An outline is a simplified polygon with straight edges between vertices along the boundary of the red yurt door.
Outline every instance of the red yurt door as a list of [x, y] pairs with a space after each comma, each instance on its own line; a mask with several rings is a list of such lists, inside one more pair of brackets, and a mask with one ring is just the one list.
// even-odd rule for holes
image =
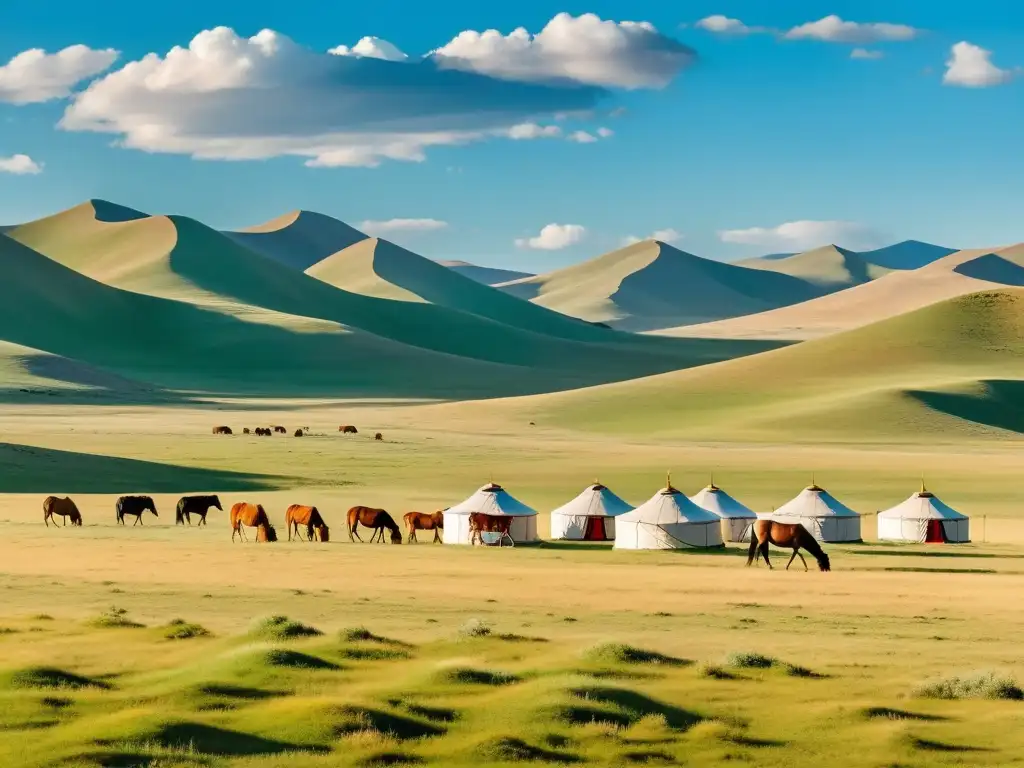
[[604, 517], [588, 517], [583, 539], [587, 541], [607, 541], [607, 537], [605, 533]]
[[941, 520], [934, 519], [928, 521], [926, 537], [926, 543], [945, 543], [946, 539], [943, 526]]

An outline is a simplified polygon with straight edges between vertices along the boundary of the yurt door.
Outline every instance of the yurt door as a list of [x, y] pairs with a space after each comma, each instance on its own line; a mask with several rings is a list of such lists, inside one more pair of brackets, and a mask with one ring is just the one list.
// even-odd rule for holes
[[945, 543], [946, 539], [941, 519], [934, 519], [927, 522], [926, 543]]
[[586, 517], [586, 526], [583, 539], [589, 541], [607, 541], [608, 539], [605, 533], [604, 521], [603, 517], [593, 517]]

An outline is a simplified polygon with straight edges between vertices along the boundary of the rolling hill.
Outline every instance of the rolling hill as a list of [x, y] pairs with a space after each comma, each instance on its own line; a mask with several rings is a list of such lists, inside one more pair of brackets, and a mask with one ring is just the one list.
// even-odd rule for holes
[[957, 252], [959, 250], [913, 240], [909, 240], [871, 251], [865, 251], [857, 253], [865, 262], [884, 268], [898, 270], [917, 269]]
[[463, 276], [484, 284], [492, 286], [502, 283], [533, 277], [533, 273], [482, 266], [459, 260], [445, 260], [437, 262]]
[[334, 253], [367, 238], [364, 233], [334, 218], [311, 211], [299, 210], [285, 214], [266, 223], [235, 232], [223, 232], [226, 236], [243, 246], [299, 271], [304, 271], [314, 264]]
[[759, 312], [771, 308], [804, 301], [821, 294], [818, 289], [795, 277], [708, 260], [686, 253], [660, 241], [648, 240], [609, 253], [587, 262], [546, 274], [497, 286], [512, 295], [587, 321], [605, 323], [622, 330], [643, 331]]
[[652, 434], [681, 439], [748, 439], [766, 441], [850, 439], [887, 440], [927, 435], [938, 441], [966, 435], [989, 437], [1019, 432], [1020, 396], [1024, 394], [1024, 289], [1005, 289], [961, 296], [855, 330], [750, 357], [698, 368], [572, 392], [511, 400], [501, 404], [543, 424], [616, 434]]
[[665, 335], [712, 338], [804, 340], [849, 330], [962, 295], [988, 289], [1024, 285], [1024, 243], [992, 252], [982, 249], [956, 252], [915, 270], [895, 271], [876, 280], [799, 304], [752, 315], [661, 331]]
[[830, 292], [869, 282], [887, 273], [888, 269], [869, 262], [860, 254], [833, 245], [829, 245], [795, 255], [779, 258], [765, 257], [738, 262], [739, 266], [778, 273], [800, 279], [818, 287], [821, 292]]

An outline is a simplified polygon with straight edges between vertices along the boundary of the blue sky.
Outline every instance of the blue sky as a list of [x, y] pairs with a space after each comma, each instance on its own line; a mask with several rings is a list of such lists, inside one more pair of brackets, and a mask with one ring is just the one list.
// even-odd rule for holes
[[[245, 120], [225, 118], [227, 92], [211, 93], [203, 104], [158, 100], [138, 108], [139, 90], [83, 105], [67, 130], [56, 127], [73, 101], [60, 97], [19, 105], [6, 98], [0, 73], [0, 161], [27, 154], [41, 173], [0, 173], [0, 224], [28, 220], [98, 196], [153, 213], [183, 213], [224, 229], [257, 223], [296, 207], [317, 210], [357, 224], [365, 220], [426, 219], [447, 224], [394, 225], [387, 236], [426, 255], [532, 270], [547, 270], [618, 247], [625, 238], [673, 230], [679, 247], [708, 257], [730, 259], [799, 248], [820, 236], [854, 247], [914, 238], [961, 248], [1024, 241], [1020, 177], [1024, 178], [1024, 36], [1024, 4], [1005, 0], [959, 4], [904, 0], [877, 2], [790, 0], [781, 11], [760, 0], [709, 2], [553, 2], [529, 0], [506, 4], [434, 1], [427, 13], [406, 2], [342, 3], [213, 0], [142, 4], [110, 0], [101, 3], [7, 1], [0, 33], [0, 66], [28, 48], [56, 52], [75, 43], [121, 53], [106, 75], [153, 52], [162, 57], [204, 30], [225, 25], [247, 39], [266, 27], [317, 53], [375, 35], [415, 58], [444, 45], [464, 30], [539, 31], [558, 13], [595, 14], [608, 21], [646, 21], [697, 53], [686, 65], [678, 48], [672, 73], [652, 72], [646, 83], [626, 89], [612, 72], [553, 87], [537, 78], [480, 70], [431, 76], [420, 105], [387, 102], [364, 82], [394, 71], [362, 59], [346, 61], [344, 91], [304, 91], [310, 64], [269, 71], [263, 122], [288, 135], [251, 151], [257, 159], [194, 159], [198, 134], [214, 134], [226, 143], [212, 154], [242, 152], [253, 102], [239, 101]], [[375, 167], [359, 167], [365, 150], [313, 155], [292, 134], [308, 134], [304, 120], [374, 135], [383, 124], [350, 126], [353, 114], [376, 114], [396, 109], [402, 125], [447, 137], [417, 149], [373, 150]], [[849, 22], [912, 26], [910, 39], [873, 40], [870, 29], [861, 43], [789, 38], [766, 32], [727, 35], [695, 27], [697, 20], [718, 15], [782, 32], [833, 14]], [[943, 83], [953, 45], [962, 41], [989, 51], [1001, 76], [962, 87]], [[145, 133], [137, 120], [148, 110], [171, 110], [164, 120], [193, 137], [181, 144]], [[558, 137], [515, 140], [497, 134], [522, 123], [558, 130]], [[547, 224], [575, 225], [544, 242], [564, 247], [541, 251], [528, 245]], [[555, 116], [556, 102], [569, 111], [596, 104], [591, 115]], [[565, 140], [578, 129], [599, 140], [586, 143]], [[850, 58], [856, 47], [883, 58]], [[775, 229], [791, 222], [820, 222], [812, 225]], [[473, 138], [451, 140], [453, 130]], [[583, 39], [573, 48], [586, 57]]]

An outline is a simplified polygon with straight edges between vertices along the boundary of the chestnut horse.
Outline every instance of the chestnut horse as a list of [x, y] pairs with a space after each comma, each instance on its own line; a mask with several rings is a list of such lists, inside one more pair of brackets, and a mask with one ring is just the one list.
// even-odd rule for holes
[[63, 525], [66, 526], [69, 518], [73, 526], [82, 526], [82, 517], [75, 503], [68, 497], [61, 498], [49, 496], [43, 501], [44, 522], [48, 528], [51, 519], [56, 527], [55, 516], [60, 515], [63, 519]]
[[348, 511], [347, 517], [350, 541], [357, 539], [362, 542], [357, 530], [359, 524], [375, 530], [369, 542], [373, 543], [379, 534], [381, 543], [384, 543], [384, 532], [386, 528], [390, 533], [391, 544], [402, 544], [402, 537], [399, 527], [389, 513], [382, 509], [369, 508], [364, 506], [355, 506]]
[[276, 531], [270, 522], [266, 512], [262, 505], [240, 502], [233, 505], [230, 516], [232, 531], [232, 541], [234, 542], [237, 533], [242, 541], [248, 540], [243, 527], [253, 527], [257, 529], [257, 542], [263, 541], [272, 542], [277, 541]]
[[470, 544], [474, 545], [478, 539], [483, 545], [482, 532], [499, 533], [502, 538], [506, 535], [510, 537], [510, 529], [513, 519], [509, 516], [497, 516], [480, 513], [471, 513], [470, 518]]
[[769, 544], [782, 548], [791, 548], [793, 553], [786, 567], [787, 571], [795, 558], [799, 556], [807, 572], [808, 568], [806, 561], [800, 551], [801, 547], [814, 556], [821, 571], [825, 572], [830, 571], [830, 560], [814, 537], [800, 523], [788, 524], [766, 519], [759, 519], [753, 523], [747, 565], [750, 566], [759, 556], [763, 556], [767, 565], [772, 568], [769, 558]]
[[440, 533], [443, 529], [443, 512], [439, 511], [431, 513], [410, 512], [404, 515], [404, 520], [408, 534], [407, 543], [412, 543], [417, 541], [416, 530], [434, 531], [433, 543], [441, 542], [441, 538]]
[[318, 540], [322, 542], [329, 542], [329, 528], [316, 507], [297, 505], [290, 505], [286, 511], [285, 520], [288, 531], [288, 540], [291, 542], [293, 531], [300, 540], [299, 526], [302, 525], [306, 527], [308, 541]]
[[344, 425], [339, 427], [338, 431], [344, 434], [358, 434], [358, 431], [356, 427], [352, 425]]
[[221, 425], [223, 426], [215, 426], [212, 431], [212, 434], [217, 435], [232, 435], [233, 433], [230, 427]]

